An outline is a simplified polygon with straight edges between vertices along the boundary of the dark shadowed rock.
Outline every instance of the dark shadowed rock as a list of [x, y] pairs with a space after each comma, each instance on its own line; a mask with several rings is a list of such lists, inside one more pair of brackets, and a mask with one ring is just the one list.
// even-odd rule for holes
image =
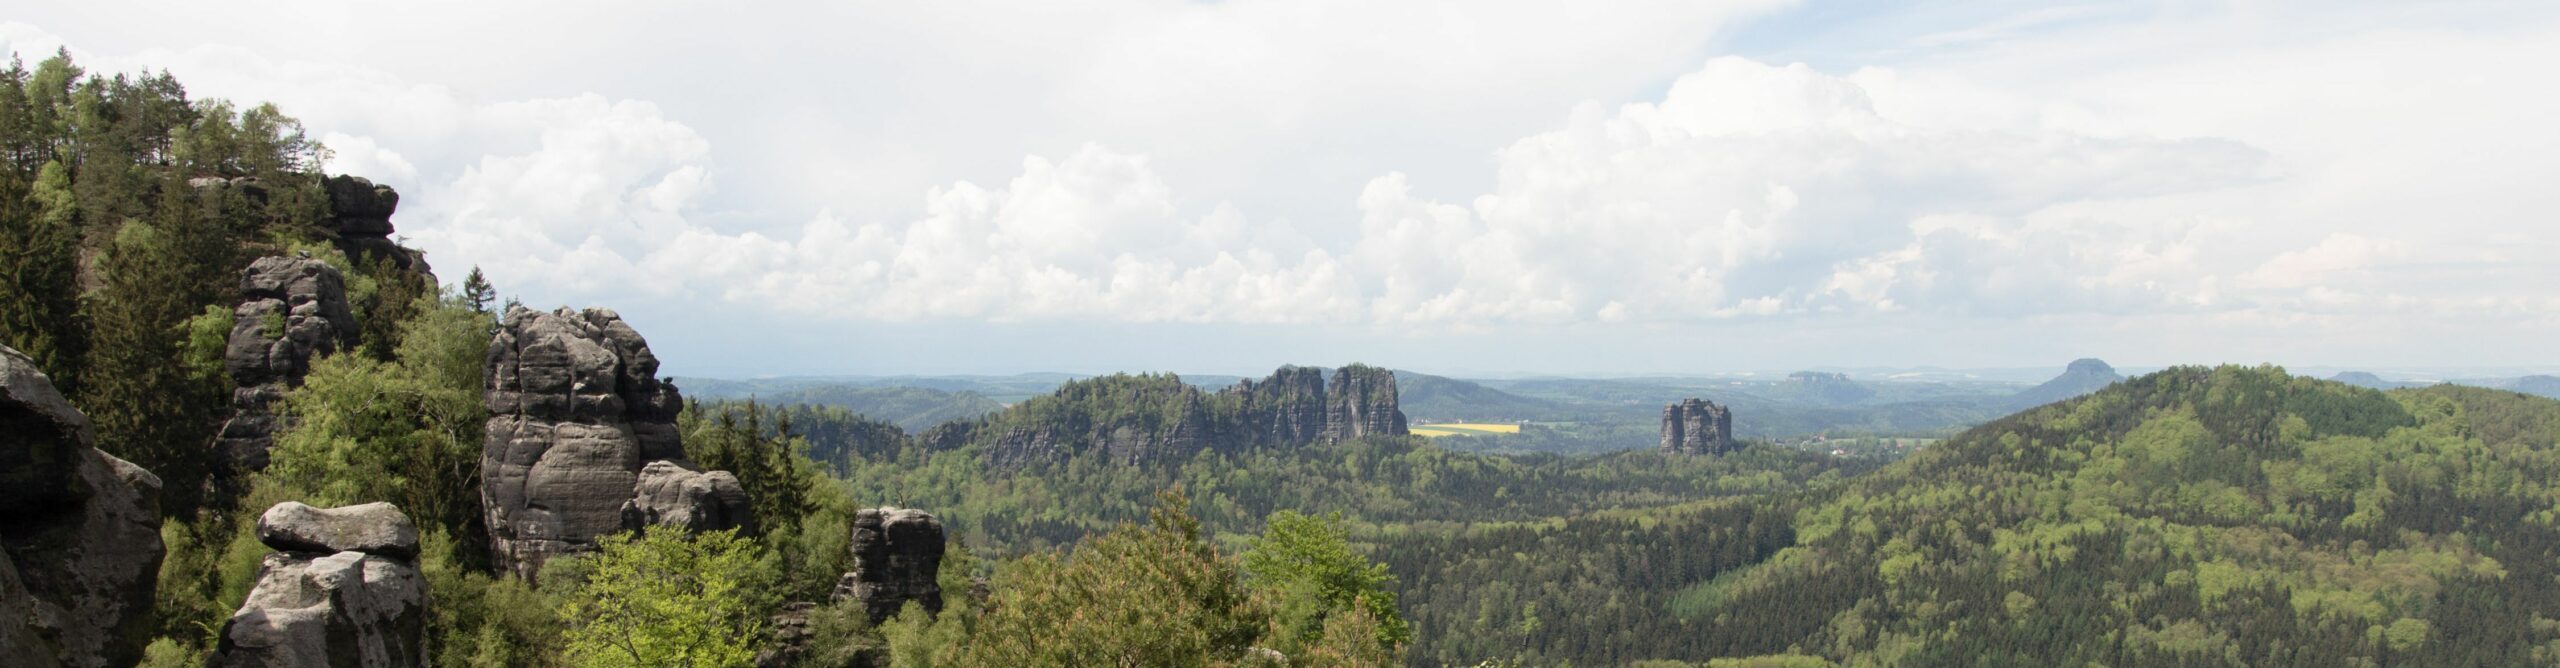
[[1739, 449], [1733, 438], [1731, 413], [1727, 408], [1698, 398], [1690, 398], [1678, 403], [1667, 405], [1663, 413], [1661, 431], [1661, 450], [1665, 453], [1699, 455], [1714, 455], [1727, 453]]
[[158, 530], [159, 480], [149, 472], [95, 449], [92, 423], [69, 404], [31, 360], [15, 350], [0, 345], [0, 666], [124, 666], [136, 663], [150, 634], [157, 573], [164, 551]]
[[2095, 392], [2123, 379], [2110, 365], [2098, 359], [2086, 358], [2071, 362], [2063, 373], [2055, 378], [2011, 397], [2005, 404], [2008, 408], [2021, 409], [2068, 399]]
[[1256, 441], [1268, 443], [1309, 443], [1324, 437], [1329, 427], [1328, 411], [1333, 402], [1327, 393], [1324, 370], [1313, 367], [1284, 366], [1265, 379], [1243, 379], [1225, 389], [1222, 393], [1240, 397], [1244, 403], [1242, 422], [1247, 436]]
[[263, 470], [274, 435], [290, 427], [290, 419], [276, 414], [273, 407], [289, 388], [300, 387], [314, 359], [353, 344], [359, 330], [348, 301], [342, 275], [327, 263], [308, 257], [271, 256], [259, 259], [243, 271], [240, 287], [243, 301], [234, 309], [234, 323], [227, 342], [225, 367], [237, 387], [232, 398], [234, 416], [223, 426], [218, 444], [230, 466], [223, 472], [226, 482], [235, 473]]
[[377, 502], [323, 510], [295, 501], [274, 505], [260, 517], [256, 529], [259, 541], [277, 550], [328, 553], [350, 551], [414, 560], [419, 550], [418, 533], [411, 521], [393, 503]]
[[367, 264], [388, 259], [399, 270], [428, 273], [429, 269], [416, 251], [400, 246], [389, 238], [396, 230], [390, 220], [399, 203], [399, 194], [389, 186], [375, 184], [362, 177], [340, 175], [326, 178], [322, 185], [328, 196], [330, 214], [318, 226], [348, 257]]
[[933, 515], [920, 510], [886, 507], [858, 511], [850, 543], [856, 570], [843, 576], [834, 594], [836, 600], [861, 601], [875, 624], [896, 615], [909, 601], [920, 603], [927, 612], [938, 614], [944, 605], [938, 579], [940, 564], [945, 551], [945, 529]]
[[734, 475], [726, 471], [698, 472], [673, 461], [662, 460], [649, 463], [640, 472], [632, 498], [625, 507], [625, 526], [671, 526], [693, 531], [703, 531], [754, 526], [748, 498]]
[[[270, 509], [259, 521], [260, 539], [281, 550], [263, 559], [257, 584], [225, 625], [215, 651], [206, 664], [211, 668], [419, 667], [428, 664], [424, 636], [428, 616], [425, 583], [415, 563], [415, 532], [406, 516], [388, 503], [373, 503], [326, 511], [290, 501]], [[382, 549], [378, 552], [326, 549], [332, 543]]]
[[[675, 420], [682, 402], [676, 386], [657, 377], [658, 362], [642, 337], [612, 311], [603, 309], [540, 311], [510, 308], [489, 349], [486, 402], [490, 412], [482, 461], [483, 496], [496, 564], [530, 579], [551, 555], [594, 549], [596, 538], [649, 522], [670, 521], [694, 530], [748, 526], [741, 495], [724, 491], [720, 478], [735, 486], [734, 477], [696, 474], [684, 459]], [[663, 470], [646, 494], [640, 489], [645, 468], [655, 461], [672, 461], [676, 470]]]

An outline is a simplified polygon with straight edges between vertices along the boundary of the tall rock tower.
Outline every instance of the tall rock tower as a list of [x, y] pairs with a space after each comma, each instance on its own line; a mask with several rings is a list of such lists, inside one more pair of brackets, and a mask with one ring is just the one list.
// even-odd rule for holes
[[530, 580], [552, 555], [591, 550], [602, 535], [652, 525], [708, 530], [753, 526], [746, 494], [733, 475], [721, 471], [699, 472], [686, 460], [675, 421], [682, 402], [676, 386], [657, 377], [658, 363], [644, 339], [613, 311], [602, 309], [539, 311], [510, 308], [489, 349], [486, 402], [490, 412], [482, 461], [484, 502], [496, 564]]
[[1661, 450], [1667, 453], [1715, 455], [1738, 450], [1733, 438], [1731, 414], [1727, 408], [1698, 398], [1690, 398], [1678, 403], [1667, 405], [1663, 411]]

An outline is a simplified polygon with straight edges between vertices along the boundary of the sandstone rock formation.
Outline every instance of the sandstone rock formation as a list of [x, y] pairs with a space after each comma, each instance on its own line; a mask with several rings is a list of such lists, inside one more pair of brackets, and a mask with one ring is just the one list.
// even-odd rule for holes
[[94, 449], [95, 432], [87, 417], [72, 408], [29, 357], [0, 345], [0, 663], [11, 666], [124, 666], [136, 663], [149, 636], [157, 573], [165, 551], [158, 530], [159, 480], [148, 471]]
[[1298, 444], [1347, 440], [1369, 435], [1399, 435], [1407, 433], [1407, 420], [1399, 409], [1395, 377], [1389, 370], [1355, 364], [1335, 371], [1329, 384], [1321, 368], [1285, 366], [1263, 381], [1244, 380], [1220, 392], [1243, 400], [1243, 428], [1253, 440], [1274, 444]]
[[418, 550], [417, 532], [406, 516], [389, 503], [376, 503], [326, 510], [290, 501], [268, 509], [255, 528], [263, 544], [280, 551], [264, 558], [257, 582], [241, 608], [231, 616], [207, 665], [211, 668], [423, 667], [429, 662], [423, 638], [427, 619], [425, 582], [415, 561]]
[[1069, 382], [1049, 395], [980, 419], [943, 423], [921, 434], [915, 442], [929, 450], [948, 450], [983, 442], [986, 460], [994, 467], [1007, 469], [1074, 456], [1101, 456], [1114, 463], [1133, 464], [1184, 457], [1208, 449], [1231, 451], [1254, 447], [1286, 447], [1380, 435], [1406, 435], [1408, 422], [1399, 408], [1394, 374], [1384, 369], [1355, 365], [1336, 370], [1329, 384], [1323, 369], [1285, 366], [1266, 379], [1241, 381], [1212, 395], [1169, 375], [1124, 376]]
[[875, 624], [896, 615], [909, 601], [920, 603], [928, 613], [939, 614], [944, 604], [938, 579], [939, 569], [945, 550], [945, 529], [933, 515], [920, 510], [885, 507], [858, 511], [850, 545], [855, 561], [855, 570], [842, 576], [833, 596], [838, 601], [852, 600], [862, 603]]
[[319, 260], [307, 257], [274, 256], [258, 259], [243, 271], [241, 285], [242, 301], [234, 310], [234, 323], [226, 346], [226, 369], [236, 385], [232, 400], [234, 415], [221, 429], [218, 445], [233, 472], [263, 471], [274, 435], [289, 427], [288, 418], [274, 414], [274, 405], [289, 389], [300, 386], [315, 358], [353, 344], [359, 328], [347, 299], [344, 280], [336, 269]]
[[1698, 398], [1690, 398], [1678, 403], [1667, 405], [1663, 411], [1661, 450], [1666, 453], [1701, 455], [1713, 455], [1722, 454], [1739, 449], [1733, 438], [1731, 414], [1727, 408]]
[[[597, 537], [650, 523], [670, 523], [694, 530], [752, 525], [735, 478], [724, 473], [695, 473], [685, 460], [674, 421], [682, 403], [676, 386], [657, 377], [658, 362], [641, 336], [612, 311], [603, 309], [540, 311], [510, 308], [489, 349], [486, 402], [490, 411], [482, 460], [483, 496], [496, 564], [531, 580], [551, 555], [593, 549]], [[670, 463], [652, 471], [652, 462]]]
[[362, 177], [341, 175], [324, 179], [323, 186], [329, 199], [330, 216], [319, 223], [320, 228], [347, 257], [367, 264], [387, 259], [398, 269], [428, 274], [430, 270], [416, 252], [400, 246], [389, 238], [395, 230], [390, 218], [397, 208], [399, 197], [395, 190], [386, 185], [377, 185]]
[[740, 483], [731, 473], [724, 471], [699, 472], [673, 461], [661, 460], [652, 462], [643, 467], [636, 482], [633, 497], [623, 510], [625, 527], [650, 526], [671, 526], [693, 531], [706, 531], [752, 525], [752, 511]]
[[262, 543], [283, 551], [328, 553], [351, 551], [408, 559], [417, 557], [419, 535], [411, 521], [392, 503], [378, 502], [328, 509], [319, 509], [302, 503], [288, 501], [272, 507], [262, 515], [256, 527], [257, 536]]
[[1396, 379], [1390, 370], [1362, 365], [1353, 365], [1337, 370], [1327, 388], [1326, 429], [1320, 437], [1324, 440], [1349, 440], [1371, 435], [1403, 435], [1409, 433], [1406, 418], [1400, 409]]

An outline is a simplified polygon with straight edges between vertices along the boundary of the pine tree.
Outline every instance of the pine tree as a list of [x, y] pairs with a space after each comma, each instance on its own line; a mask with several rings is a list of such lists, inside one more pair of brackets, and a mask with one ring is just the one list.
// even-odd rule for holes
[[0, 293], [0, 341], [29, 355], [67, 391], [77, 391], [79, 374], [76, 365], [85, 339], [78, 318], [77, 206], [72, 202], [66, 171], [57, 163], [47, 163], [33, 184], [21, 184], [14, 174], [0, 174], [0, 277], [10, 289]]
[[485, 278], [480, 268], [475, 265], [470, 271], [462, 286], [463, 296], [474, 310], [486, 313], [495, 299], [494, 289]]
[[206, 444], [225, 406], [220, 379], [198, 379], [181, 361], [182, 325], [209, 305], [229, 303], [235, 280], [237, 246], [209, 204], [179, 178], [171, 177], [160, 184], [161, 195], [152, 221], [129, 221], [119, 229], [97, 263], [102, 285], [83, 302], [94, 333], [78, 403], [97, 425], [100, 447], [158, 474], [163, 481], [163, 509], [172, 516], [183, 516], [197, 506], [213, 458]]

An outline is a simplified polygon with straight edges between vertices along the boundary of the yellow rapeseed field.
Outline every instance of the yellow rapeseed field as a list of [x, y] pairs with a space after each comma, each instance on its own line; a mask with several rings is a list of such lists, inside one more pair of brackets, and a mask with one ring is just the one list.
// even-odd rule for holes
[[1409, 430], [1412, 434], [1430, 437], [1437, 437], [1461, 435], [1517, 434], [1520, 430], [1519, 424], [1469, 423], [1446, 423], [1411, 426]]

